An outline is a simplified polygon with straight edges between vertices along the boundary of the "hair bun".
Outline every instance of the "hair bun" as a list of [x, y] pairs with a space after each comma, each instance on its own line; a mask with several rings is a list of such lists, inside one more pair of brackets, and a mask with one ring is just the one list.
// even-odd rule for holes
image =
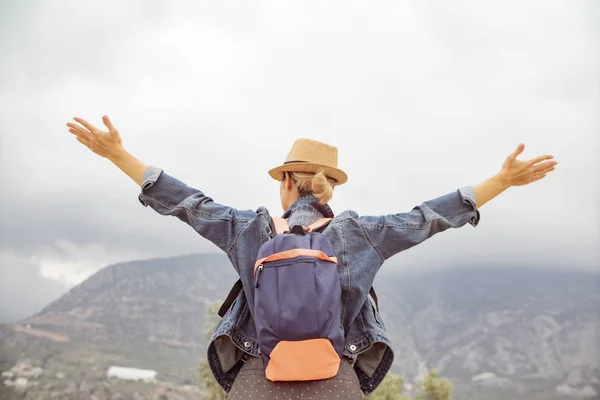
[[329, 202], [333, 195], [333, 185], [329, 179], [328, 180], [323, 171], [322, 170], [313, 175], [311, 183], [312, 190], [314, 194], [319, 200], [320, 204], [325, 204]]

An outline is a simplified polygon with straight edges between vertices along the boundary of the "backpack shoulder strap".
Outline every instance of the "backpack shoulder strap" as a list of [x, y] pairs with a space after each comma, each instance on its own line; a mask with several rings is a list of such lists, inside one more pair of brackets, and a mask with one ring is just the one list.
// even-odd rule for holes
[[331, 222], [332, 218], [322, 218], [307, 227], [307, 232], [315, 231], [327, 225]]
[[243, 288], [243, 284], [240, 278], [234, 285], [231, 290], [226, 299], [221, 306], [218, 312], [218, 314], [222, 319], [237, 297], [239, 293]]
[[271, 217], [273, 221], [277, 234], [281, 234], [287, 231], [289, 231], [289, 227], [287, 222], [286, 219], [277, 217]]

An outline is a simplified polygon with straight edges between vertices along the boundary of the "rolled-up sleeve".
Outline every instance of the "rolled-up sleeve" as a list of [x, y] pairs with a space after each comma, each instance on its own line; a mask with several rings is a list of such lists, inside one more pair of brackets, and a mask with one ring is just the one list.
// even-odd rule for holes
[[233, 245], [238, 234], [250, 219], [256, 216], [256, 212], [248, 210], [241, 211], [231, 207], [219, 204], [199, 190], [191, 187], [166, 173], [162, 169], [155, 166], [149, 166], [145, 172], [141, 188], [141, 192], [138, 197], [142, 205], [150, 207], [160, 214], [174, 216], [190, 225], [196, 232], [216, 245], [222, 250], [228, 253]]
[[436, 234], [451, 228], [458, 228], [468, 224], [476, 227], [480, 219], [480, 214], [476, 206], [475, 192], [472, 186], [465, 186], [455, 191], [423, 203], [415, 207], [409, 212], [377, 216], [364, 216], [359, 218], [369, 240], [381, 256], [385, 260], [404, 250], [408, 249], [422, 242]]
[[154, 184], [162, 173], [163, 171], [162, 169], [155, 166], [149, 165], [151, 166], [148, 166], [144, 174], [142, 185], [141, 184], [142, 189], [144, 189], [148, 188]]

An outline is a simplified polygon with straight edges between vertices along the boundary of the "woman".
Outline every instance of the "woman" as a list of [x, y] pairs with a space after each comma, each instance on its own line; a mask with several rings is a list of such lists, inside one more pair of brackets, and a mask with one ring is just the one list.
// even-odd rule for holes
[[294, 143], [284, 163], [268, 172], [280, 185], [280, 200], [289, 226], [300, 225], [305, 227], [323, 218], [333, 218], [322, 232], [331, 241], [337, 260], [342, 292], [342, 324], [345, 334], [344, 351], [338, 374], [334, 378], [304, 382], [272, 382], [266, 379], [253, 319], [253, 282], [254, 265], [260, 246], [275, 234], [276, 227], [267, 210], [239, 210], [216, 203], [202, 192], [190, 187], [154, 166], [147, 166], [125, 150], [118, 131], [105, 115], [102, 120], [108, 131], [101, 131], [80, 117], [67, 124], [70, 133], [76, 135], [78, 141], [97, 154], [110, 160], [141, 187], [140, 202], [163, 215], [176, 216], [226, 253], [239, 275], [242, 287], [226, 311], [209, 344], [208, 359], [215, 378], [232, 399], [361, 399], [361, 392], [370, 393], [379, 385], [392, 365], [394, 356], [389, 338], [377, 307], [376, 297], [369, 295], [374, 277], [385, 260], [447, 229], [478, 224], [480, 207], [510, 187], [526, 185], [539, 180], [555, 169], [556, 163], [549, 154], [526, 161], [516, 160], [525, 147], [521, 144], [507, 157], [498, 174], [473, 187], [468, 186], [423, 203], [406, 213], [375, 216], [360, 216], [352, 210], [335, 216], [328, 205], [335, 187], [345, 183], [348, 176], [337, 166], [337, 148], [313, 140], [299, 139]]

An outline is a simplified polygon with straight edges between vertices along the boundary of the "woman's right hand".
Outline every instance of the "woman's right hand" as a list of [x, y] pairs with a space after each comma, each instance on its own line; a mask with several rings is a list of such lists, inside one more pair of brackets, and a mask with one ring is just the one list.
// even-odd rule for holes
[[110, 160], [116, 159], [124, 150], [121, 138], [118, 131], [113, 125], [108, 116], [104, 115], [102, 120], [108, 131], [103, 131], [97, 128], [82, 118], [76, 117], [73, 119], [78, 123], [69, 122], [66, 124], [69, 128], [69, 132], [75, 135], [78, 141], [95, 153]]

